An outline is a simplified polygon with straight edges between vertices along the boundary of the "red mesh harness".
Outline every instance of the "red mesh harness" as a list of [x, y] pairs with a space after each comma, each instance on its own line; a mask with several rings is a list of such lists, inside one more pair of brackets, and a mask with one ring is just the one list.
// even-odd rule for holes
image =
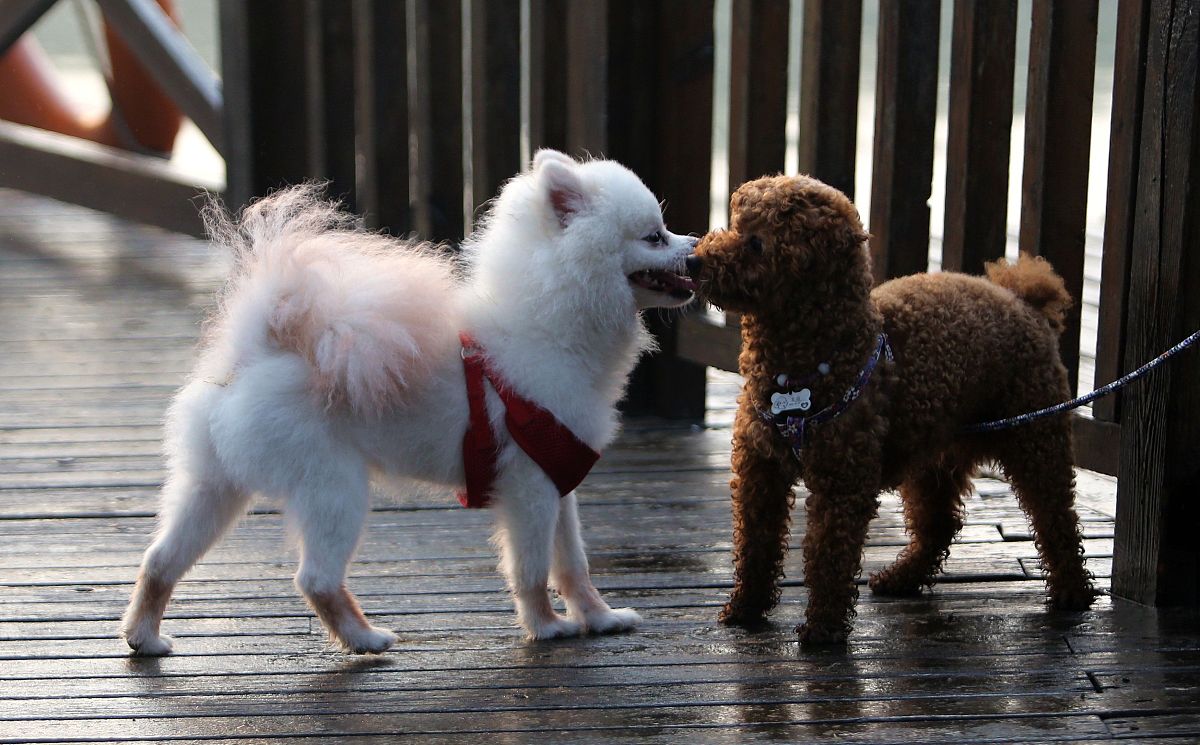
[[492, 385], [506, 407], [505, 422], [510, 435], [521, 448], [548, 476], [563, 496], [571, 492], [583, 479], [600, 456], [548, 411], [512, 391], [489, 366], [486, 358], [471, 336], [463, 332], [460, 336], [469, 407], [469, 423], [463, 442], [463, 455], [467, 490], [458, 494], [459, 501], [467, 508], [480, 508], [488, 506], [495, 477], [498, 448], [486, 409], [485, 377]]

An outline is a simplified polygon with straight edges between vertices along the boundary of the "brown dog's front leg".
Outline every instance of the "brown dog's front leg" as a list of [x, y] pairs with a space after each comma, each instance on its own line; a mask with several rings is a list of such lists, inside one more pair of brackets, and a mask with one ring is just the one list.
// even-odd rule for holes
[[862, 554], [869, 522], [876, 513], [878, 502], [877, 494], [837, 495], [815, 491], [806, 499], [806, 531], [803, 542], [805, 582], [809, 595], [805, 623], [796, 628], [802, 644], [842, 644], [846, 642], [855, 614], [854, 606], [858, 595], [856, 579], [861, 569]]
[[744, 411], [739, 410], [736, 422], [732, 465], [734, 473], [732, 482], [734, 584], [731, 596], [719, 615], [721, 623], [736, 625], [751, 625], [763, 621], [766, 613], [778, 603], [789, 531], [790, 510], [794, 500], [792, 487], [797, 477], [791, 454], [769, 438], [774, 435]]

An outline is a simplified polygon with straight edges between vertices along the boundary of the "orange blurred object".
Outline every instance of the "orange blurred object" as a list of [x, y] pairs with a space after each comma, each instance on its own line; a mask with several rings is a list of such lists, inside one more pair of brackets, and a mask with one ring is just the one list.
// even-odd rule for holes
[[[0, 119], [53, 131], [128, 150], [145, 151], [164, 156], [169, 155], [183, 118], [182, 113], [138, 61], [130, 49], [113, 29], [105, 22], [105, 33], [112, 76], [109, 87], [113, 102], [109, 112], [103, 118], [90, 115], [63, 93], [61, 82], [51, 61], [34, 37], [29, 33], [19, 39], [0, 60], [0, 88], [6, 92], [0, 99]], [[178, 20], [173, 0], [157, 0], [160, 6], [177, 26]]]

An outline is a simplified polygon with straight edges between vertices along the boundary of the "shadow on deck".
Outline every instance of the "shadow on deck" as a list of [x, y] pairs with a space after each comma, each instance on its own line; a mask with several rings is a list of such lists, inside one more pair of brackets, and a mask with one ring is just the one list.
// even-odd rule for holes
[[[161, 471], [159, 422], [169, 397], [189, 367], [203, 303], [222, 270], [204, 244], [14, 192], [0, 193], [0, 540], [0, 742], [327, 739], [385, 742], [406, 734], [427, 742], [609, 741], [741, 743], [763, 741], [1102, 741], [1121, 737], [1194, 743], [1200, 732], [1200, 627], [1196, 613], [1147, 609], [1103, 598], [1085, 614], [1048, 614], [1026, 522], [1004, 484], [983, 478], [968, 505], [968, 522], [933, 593], [914, 601], [863, 597], [852, 643], [845, 651], [801, 652], [792, 631], [805, 602], [797, 551], [788, 560], [789, 581], [773, 625], [759, 634], [719, 627], [714, 618], [730, 584], [728, 453], [735, 378], [713, 375], [705, 428], [633, 421], [581, 488], [581, 511], [598, 585], [616, 603], [639, 608], [646, 623], [631, 635], [533, 644], [521, 641], [488, 540], [488, 514], [427, 497], [380, 502], [350, 579], [372, 619], [401, 633], [399, 648], [381, 657], [354, 658], [330, 651], [319, 625], [290, 585], [295, 558], [278, 513], [263, 504], [182, 582], [164, 624], [180, 651], [166, 660], [130, 660], [115, 629], [152, 526]], [[1081, 473], [1080, 500], [1089, 566], [1107, 588], [1112, 548], [1114, 483]], [[898, 501], [886, 496], [866, 553], [866, 572], [890, 562], [904, 541]]]

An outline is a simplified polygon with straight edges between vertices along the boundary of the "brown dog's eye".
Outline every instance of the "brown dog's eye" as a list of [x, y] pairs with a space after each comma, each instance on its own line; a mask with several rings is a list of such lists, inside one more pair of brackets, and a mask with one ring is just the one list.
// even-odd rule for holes
[[761, 240], [756, 236], [752, 236], [748, 239], [747, 244], [748, 248], [755, 253], [762, 253], [763, 247]]

